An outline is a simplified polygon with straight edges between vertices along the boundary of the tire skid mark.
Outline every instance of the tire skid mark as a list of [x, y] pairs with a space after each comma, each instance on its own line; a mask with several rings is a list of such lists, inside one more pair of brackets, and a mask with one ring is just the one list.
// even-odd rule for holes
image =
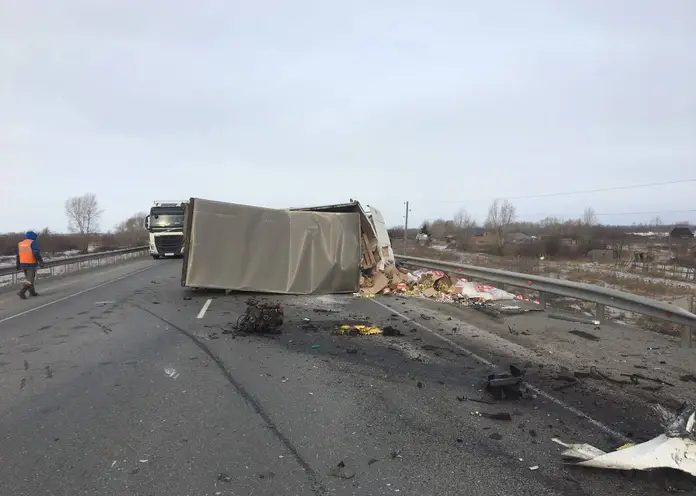
[[267, 425], [273, 434], [288, 450], [300, 466], [307, 474], [311, 481], [313, 487], [312, 492], [318, 496], [328, 496], [328, 489], [321, 483], [319, 475], [299, 453], [297, 449], [292, 443], [278, 428], [269, 415], [260, 404], [249, 392], [245, 387], [234, 378], [223, 362], [210, 348], [191, 333], [136, 303], [128, 301], [129, 304], [158, 319], [189, 339], [210, 358], [214, 361], [226, 379], [237, 391], [244, 400]]

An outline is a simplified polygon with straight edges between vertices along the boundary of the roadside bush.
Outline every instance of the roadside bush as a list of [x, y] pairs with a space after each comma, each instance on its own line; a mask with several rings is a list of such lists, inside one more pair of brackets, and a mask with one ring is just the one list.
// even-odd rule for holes
[[[45, 230], [40, 232], [38, 240], [40, 248], [43, 254], [48, 255], [60, 254], [70, 251], [78, 251], [82, 253], [87, 253], [89, 246], [94, 251], [100, 252], [147, 244], [147, 237], [122, 236], [110, 234], [87, 235], [51, 233]], [[7, 233], [0, 235], [0, 256], [9, 256], [16, 255], [17, 245], [24, 237], [24, 233]]]

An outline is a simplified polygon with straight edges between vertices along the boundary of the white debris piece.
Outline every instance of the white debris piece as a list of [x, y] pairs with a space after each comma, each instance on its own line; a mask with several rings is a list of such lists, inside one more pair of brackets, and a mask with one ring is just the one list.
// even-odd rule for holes
[[551, 440], [568, 449], [562, 453], [562, 456], [577, 461], [586, 461], [606, 454], [605, 452], [588, 444], [567, 444], [556, 438]]
[[670, 468], [682, 471], [696, 476], [696, 441], [692, 439], [696, 413], [696, 407], [685, 403], [676, 414], [672, 414], [659, 406], [655, 408], [660, 417], [666, 432], [649, 441], [607, 453], [588, 444], [567, 444], [557, 439], [552, 440], [567, 448], [561, 456], [575, 460], [577, 466], [624, 470], [647, 470], [659, 468]]

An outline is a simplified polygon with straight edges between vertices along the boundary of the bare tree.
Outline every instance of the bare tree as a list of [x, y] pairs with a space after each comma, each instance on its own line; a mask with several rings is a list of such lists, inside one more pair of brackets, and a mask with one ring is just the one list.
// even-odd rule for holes
[[98, 231], [99, 227], [99, 221], [103, 212], [99, 207], [96, 195], [92, 193], [87, 193], [81, 196], [68, 198], [65, 203], [65, 211], [69, 221], [68, 229], [72, 232], [83, 234], [92, 234]]
[[617, 260], [621, 261], [623, 256], [623, 252], [626, 245], [628, 241], [629, 235], [625, 228], [620, 226], [610, 227], [606, 235], [607, 240], [614, 251], [616, 256]]
[[515, 219], [516, 212], [515, 208], [509, 201], [495, 199], [489, 208], [486, 223], [486, 227], [494, 233], [499, 253], [502, 254], [504, 249], [508, 229]]
[[457, 243], [459, 247], [464, 249], [468, 248], [471, 240], [474, 234], [474, 229], [476, 228], [477, 224], [475, 220], [464, 208], [460, 208], [454, 215], [454, 223], [458, 230], [457, 237], [458, 235]]
[[470, 214], [464, 208], [460, 208], [454, 215], [454, 222], [457, 227], [462, 230], [471, 229], [472, 227], [476, 227], [476, 222]]
[[598, 219], [597, 215], [595, 211], [592, 207], [587, 207], [584, 211], [583, 215], [582, 224], [585, 226], [593, 226], [598, 224]]
[[147, 214], [143, 212], [139, 212], [116, 225], [114, 230], [118, 240], [121, 244], [130, 246], [138, 244], [146, 244], [148, 237], [148, 232], [143, 225]]

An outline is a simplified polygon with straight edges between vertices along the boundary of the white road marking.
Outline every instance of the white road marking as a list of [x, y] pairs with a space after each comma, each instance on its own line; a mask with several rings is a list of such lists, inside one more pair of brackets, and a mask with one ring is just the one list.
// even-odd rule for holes
[[[593, 418], [581, 411], [531, 384], [524, 382], [524, 385], [539, 396], [541, 396], [573, 414], [584, 419], [597, 428], [625, 442], [633, 442], [627, 437], [601, 422]], [[412, 323], [453, 347], [485, 365], [493, 367], [495, 365], [485, 358], [469, 350], [461, 345], [407, 316], [378, 301], [373, 298], [368, 299], [368, 300], [384, 308], [390, 312]]]
[[86, 293], [126, 278], [135, 275], [158, 265], [159, 264], [154, 264], [119, 277], [91, 287], [52, 301], [46, 303], [7, 317], [0, 319], [0, 323], [2, 323], [27, 314], [32, 312], [52, 305]]
[[206, 312], [212, 301], [212, 299], [208, 299], [203, 306], [197, 316], [198, 319], [202, 319], [205, 315]]

